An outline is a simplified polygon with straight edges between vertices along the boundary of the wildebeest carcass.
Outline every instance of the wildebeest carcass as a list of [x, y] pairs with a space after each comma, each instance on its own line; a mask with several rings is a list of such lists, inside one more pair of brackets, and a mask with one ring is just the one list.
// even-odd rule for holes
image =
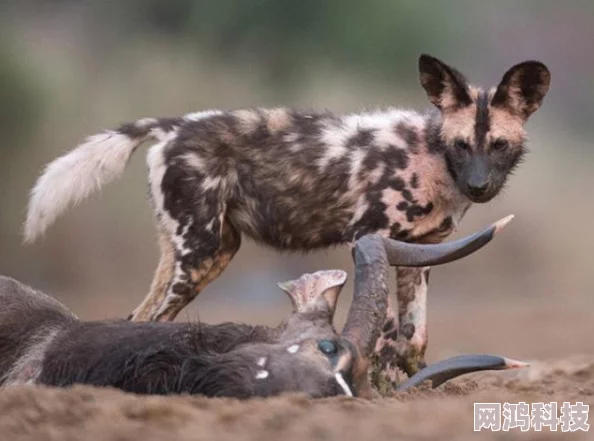
[[[371, 397], [371, 388], [368, 379], [368, 360], [385, 319], [388, 290], [387, 277], [389, 265], [422, 266], [443, 264], [466, 256], [487, 244], [505, 222], [501, 221], [481, 232], [456, 241], [437, 245], [419, 245], [393, 241], [376, 235], [363, 236], [353, 249], [356, 268], [354, 297], [342, 333], [338, 333], [332, 324], [337, 298], [346, 280], [346, 272], [338, 270], [319, 271], [279, 285], [290, 297], [293, 307], [291, 315], [275, 328], [229, 323], [210, 325], [191, 323], [130, 322], [123, 320], [87, 322], [78, 319], [58, 301], [10, 278], [0, 277], [0, 387], [26, 383], [56, 386], [79, 384], [116, 387], [125, 391], [146, 394], [184, 393], [243, 398], [274, 395], [284, 392], [302, 392], [314, 397], [330, 396], [342, 394]], [[479, 355], [453, 358], [431, 365], [410, 379], [403, 387], [407, 388], [431, 379], [435, 386], [463, 373], [487, 369], [502, 369], [521, 365], [500, 357]]]

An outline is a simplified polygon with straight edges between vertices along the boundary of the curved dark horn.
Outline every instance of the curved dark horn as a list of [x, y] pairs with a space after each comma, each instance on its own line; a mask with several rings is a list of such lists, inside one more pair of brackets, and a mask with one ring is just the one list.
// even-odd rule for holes
[[384, 239], [387, 254], [390, 265], [399, 266], [411, 266], [415, 267], [434, 266], [451, 262], [465, 257], [481, 248], [485, 245], [508, 223], [513, 219], [514, 215], [509, 215], [493, 224], [482, 231], [470, 235], [455, 241], [432, 245], [423, 245], [401, 242], [389, 239]]
[[397, 391], [405, 391], [413, 387], [415, 387], [428, 380], [432, 382], [432, 388], [436, 388], [449, 380], [462, 375], [474, 372], [486, 370], [500, 370], [527, 367], [527, 363], [492, 355], [462, 355], [437, 362], [423, 369], [396, 388]]
[[388, 273], [389, 265], [383, 238], [375, 234], [364, 236], [356, 242], [353, 254], [355, 265], [354, 294], [347, 318], [341, 334], [352, 346], [355, 363], [352, 370], [351, 376], [356, 395], [365, 398], [371, 398], [371, 386], [368, 379], [368, 358], [379, 335], [380, 329], [386, 318], [388, 291]]
[[486, 245], [514, 216], [508, 216], [483, 231], [452, 242], [434, 245], [409, 244], [386, 239], [376, 234], [366, 235], [357, 241], [353, 250], [355, 264], [354, 297], [341, 335], [351, 343], [355, 351], [358, 365], [353, 368], [353, 382], [359, 396], [370, 395], [370, 388], [367, 378], [367, 370], [368, 358], [372, 351], [386, 317], [388, 290], [388, 270], [390, 265], [409, 266], [425, 266], [443, 264], [466, 256]]

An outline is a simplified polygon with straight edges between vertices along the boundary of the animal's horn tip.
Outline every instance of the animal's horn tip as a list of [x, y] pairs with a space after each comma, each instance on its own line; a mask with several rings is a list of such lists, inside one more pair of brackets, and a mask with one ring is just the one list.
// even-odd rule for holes
[[496, 234], [500, 232], [514, 217], [513, 213], [501, 219], [493, 224], [494, 226], [494, 234]]
[[504, 363], [505, 369], [516, 369], [528, 367], [531, 365], [528, 363], [512, 359], [506, 358], [504, 358]]
[[292, 286], [289, 280], [285, 282], [279, 282], [277, 283], [277, 287], [286, 292], [290, 291], [290, 290]]

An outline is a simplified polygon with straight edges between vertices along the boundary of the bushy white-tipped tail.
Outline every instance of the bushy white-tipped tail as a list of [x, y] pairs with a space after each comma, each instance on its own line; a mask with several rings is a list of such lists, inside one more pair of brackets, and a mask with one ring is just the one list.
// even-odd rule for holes
[[117, 131], [107, 131], [87, 138], [83, 143], [70, 152], [52, 162], [48, 165], [32, 190], [30, 195], [27, 217], [24, 228], [24, 242], [32, 242], [40, 236], [55, 221], [57, 217], [71, 206], [77, 204], [106, 184], [118, 178], [122, 175], [131, 156], [136, 147], [146, 139], [146, 137], [133, 138]]

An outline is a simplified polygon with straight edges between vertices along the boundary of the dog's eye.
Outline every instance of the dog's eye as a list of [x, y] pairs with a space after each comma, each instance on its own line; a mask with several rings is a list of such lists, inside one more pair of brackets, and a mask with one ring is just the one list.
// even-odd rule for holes
[[328, 340], [323, 340], [319, 342], [318, 346], [321, 352], [325, 354], [326, 355], [334, 355], [338, 352], [338, 348], [335, 342]]
[[498, 139], [494, 141], [491, 146], [492, 150], [503, 150], [507, 148], [508, 146], [508, 142], [504, 139]]
[[461, 139], [457, 139], [456, 141], [455, 139], [454, 145], [457, 149], [465, 151], [470, 151], [470, 145], [465, 141]]

